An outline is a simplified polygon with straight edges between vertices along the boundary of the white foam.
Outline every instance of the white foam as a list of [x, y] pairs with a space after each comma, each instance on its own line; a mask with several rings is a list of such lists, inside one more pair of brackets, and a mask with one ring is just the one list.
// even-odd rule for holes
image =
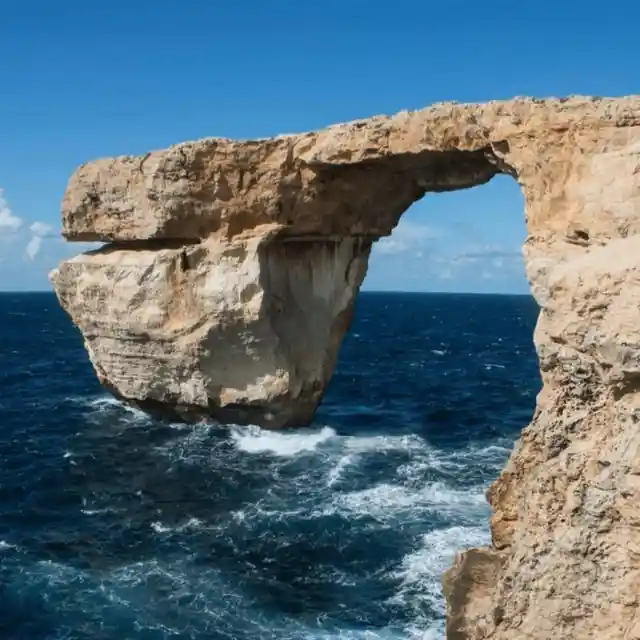
[[458, 507], [464, 509], [481, 507], [484, 508], [487, 504], [485, 496], [485, 489], [483, 486], [469, 487], [464, 490], [452, 489], [442, 482], [435, 482], [426, 485], [419, 495], [430, 504], [441, 506]]
[[174, 526], [170, 526], [164, 525], [160, 522], [155, 522], [151, 523], [151, 527], [156, 533], [179, 532], [189, 529], [198, 527], [202, 525], [202, 521], [197, 518], [191, 518], [184, 523], [180, 525]]
[[401, 514], [409, 513], [416, 517], [426, 517], [425, 512], [433, 511], [441, 514], [471, 517], [481, 519], [488, 510], [483, 487], [473, 488], [464, 491], [453, 489], [441, 482], [427, 483], [420, 489], [414, 489], [400, 485], [383, 483], [367, 489], [335, 495], [332, 506], [339, 511], [345, 511], [352, 516], [370, 516], [380, 521], [393, 520]]
[[147, 423], [151, 420], [150, 416], [142, 411], [123, 402], [112, 396], [101, 396], [97, 398], [82, 398], [81, 402], [90, 408], [99, 415], [116, 411], [123, 411], [134, 423]]
[[346, 454], [341, 457], [335, 465], [329, 471], [327, 479], [327, 486], [332, 487], [341, 480], [345, 470], [355, 462], [357, 457], [352, 454]]
[[502, 446], [494, 444], [479, 448], [473, 448], [468, 450], [467, 454], [469, 457], [488, 456], [497, 455], [504, 456], [509, 454], [512, 450], [512, 446], [510, 447]]
[[395, 516], [400, 512], [412, 509], [419, 500], [416, 494], [402, 487], [388, 484], [381, 484], [371, 488], [337, 495], [334, 500], [335, 506], [340, 510], [344, 510], [355, 516], [361, 515], [374, 517], [380, 521]]
[[444, 621], [430, 625], [424, 629], [421, 625], [411, 625], [405, 629], [405, 636], [406, 640], [442, 640], [445, 636], [446, 631]]
[[[287, 636], [288, 640], [300, 637], [306, 640], [408, 640], [408, 638], [419, 638], [422, 640], [422, 636], [407, 636], [405, 632], [396, 631], [391, 629], [380, 629], [375, 631], [346, 629], [338, 631], [305, 631], [303, 636]], [[433, 636], [434, 639], [441, 640], [442, 636]], [[431, 640], [432, 636], [424, 636], [427, 640]]]
[[[445, 603], [442, 592], [441, 583], [442, 574], [450, 567], [457, 552], [471, 547], [486, 545], [489, 541], [489, 535], [484, 528], [455, 526], [432, 531], [424, 535], [420, 547], [405, 556], [400, 565], [392, 574], [394, 578], [401, 581], [397, 592], [389, 602], [412, 608], [418, 621], [425, 616], [425, 609], [429, 608], [441, 616], [445, 616]], [[425, 628], [433, 624], [433, 619], [425, 618]]]
[[0, 540], [0, 552], [6, 551], [10, 549], [16, 549], [15, 545], [10, 544], [3, 540]]
[[409, 463], [400, 465], [395, 473], [401, 478], [410, 483], [417, 483], [422, 484], [426, 475], [432, 471], [436, 471], [444, 475], [454, 476], [466, 467], [464, 463], [458, 459], [457, 455], [449, 455], [433, 451], [427, 451], [423, 454], [418, 456]]
[[[348, 466], [355, 466], [360, 458], [366, 453], [384, 453], [399, 452], [411, 455], [411, 462], [400, 466], [397, 471], [398, 475], [409, 480], [416, 478], [421, 481], [425, 473], [432, 470], [450, 474], [454, 474], [467, 467], [469, 463], [467, 459], [462, 460], [460, 452], [444, 452], [432, 446], [423, 438], [416, 434], [396, 436], [340, 436], [343, 449], [347, 451], [347, 460], [341, 459], [329, 476], [331, 482], [332, 475], [337, 473], [341, 475]], [[333, 479], [332, 484], [337, 480]]]
[[254, 426], [248, 427], [234, 427], [231, 432], [231, 436], [237, 448], [247, 453], [270, 453], [277, 456], [290, 457], [305, 451], [313, 451], [320, 445], [336, 436], [335, 430], [326, 426], [318, 431], [308, 432], [295, 432], [287, 433], [270, 431]]
[[217, 426], [202, 422], [192, 425], [182, 425], [179, 431], [184, 434], [179, 437], [154, 447], [154, 451], [169, 458], [173, 461], [178, 461], [189, 464], [208, 464], [215, 459], [215, 450], [217, 443], [211, 441], [210, 437], [211, 431], [217, 429]]
[[242, 509], [231, 512], [231, 517], [237, 522], [242, 522], [256, 518], [275, 522], [286, 520], [291, 518], [312, 517], [320, 517], [324, 514], [320, 511], [310, 511], [305, 505], [295, 509], [270, 508], [263, 506], [262, 500], [255, 503]]
[[433, 350], [432, 348], [431, 353], [441, 356], [446, 354], [447, 352], [446, 350], [434, 349]]
[[357, 453], [399, 451], [408, 451], [425, 450], [428, 446], [425, 440], [418, 435], [412, 434], [411, 435], [393, 436], [382, 435], [378, 436], [345, 436], [342, 438], [344, 447], [349, 450]]
[[471, 465], [477, 465], [480, 463], [488, 470], [495, 471], [496, 476], [503, 467], [508, 457], [512, 450], [512, 445], [508, 446], [502, 446], [498, 444], [493, 444], [482, 447], [473, 446], [461, 451], [455, 452], [448, 457], [448, 463], [458, 464], [460, 469], [467, 469]]

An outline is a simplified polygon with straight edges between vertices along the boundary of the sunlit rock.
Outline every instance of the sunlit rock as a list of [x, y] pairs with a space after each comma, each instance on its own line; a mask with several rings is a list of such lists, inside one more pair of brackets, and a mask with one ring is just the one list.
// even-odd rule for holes
[[638, 599], [640, 592], [640, 243], [640, 98], [599, 99], [577, 97], [559, 100], [518, 99], [481, 105], [448, 104], [335, 126], [319, 132], [248, 142], [206, 139], [135, 157], [100, 160], [81, 166], [72, 178], [63, 202], [63, 234], [71, 241], [107, 241], [106, 247], [64, 262], [51, 275], [59, 300], [81, 331], [99, 379], [117, 396], [152, 412], [185, 418], [202, 417], [274, 427], [309, 423], [331, 376], [374, 240], [391, 233], [405, 209], [427, 193], [470, 188], [505, 172], [521, 184], [526, 208], [525, 264], [532, 291], [542, 308], [535, 336], [544, 385], [532, 424], [525, 430], [504, 472], [488, 492], [492, 508], [492, 548], [462, 552], [444, 580], [449, 609], [449, 639], [640, 638]]

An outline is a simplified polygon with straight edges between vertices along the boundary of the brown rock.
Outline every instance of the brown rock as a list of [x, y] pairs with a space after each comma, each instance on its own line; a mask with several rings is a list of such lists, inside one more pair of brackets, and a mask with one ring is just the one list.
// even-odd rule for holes
[[640, 97], [601, 99], [575, 97], [561, 100], [518, 99], [479, 105], [442, 104], [424, 110], [339, 125], [320, 132], [247, 142], [207, 139], [136, 157], [101, 160], [82, 166], [72, 178], [63, 202], [63, 230], [68, 240], [104, 240], [108, 246], [62, 263], [51, 275], [60, 301], [80, 329], [99, 377], [117, 396], [153, 411], [279, 426], [309, 422], [332, 372], [366, 268], [371, 242], [391, 232], [403, 212], [425, 193], [473, 187], [505, 172], [518, 181], [524, 193], [528, 236], [524, 249], [527, 274], [541, 310], [535, 338], [544, 384], [532, 424], [523, 433], [504, 471], [491, 489], [493, 548], [463, 553], [445, 579], [450, 639], [618, 639], [639, 637], [640, 549], [640, 233]]

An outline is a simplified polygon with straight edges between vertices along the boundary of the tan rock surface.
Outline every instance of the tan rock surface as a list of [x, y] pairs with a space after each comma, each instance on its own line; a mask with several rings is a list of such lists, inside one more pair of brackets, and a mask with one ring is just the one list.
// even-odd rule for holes
[[564, 100], [521, 99], [477, 105], [442, 104], [420, 111], [338, 125], [320, 132], [247, 142], [207, 139], [136, 157], [101, 160], [81, 166], [71, 180], [63, 202], [63, 234], [70, 240], [101, 240], [112, 244], [63, 263], [51, 276], [59, 299], [81, 331], [99, 377], [116, 395], [150, 410], [274, 426], [309, 422], [330, 377], [366, 267], [371, 241], [391, 232], [405, 209], [426, 193], [472, 187], [506, 172], [520, 183], [525, 199], [528, 237], [524, 247], [527, 275], [542, 310], [535, 336], [544, 385], [532, 423], [524, 431], [506, 467], [488, 494], [493, 510], [491, 548], [463, 552], [445, 577], [449, 639], [640, 639], [640, 135], [640, 97], [597, 99], [575, 97]]

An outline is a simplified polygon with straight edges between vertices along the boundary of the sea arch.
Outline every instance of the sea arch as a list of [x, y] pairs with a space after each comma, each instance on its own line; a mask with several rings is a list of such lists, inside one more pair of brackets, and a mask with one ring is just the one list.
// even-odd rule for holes
[[242, 142], [211, 138], [136, 157], [128, 156], [85, 163], [72, 177], [63, 202], [63, 236], [72, 241], [106, 241], [107, 246], [64, 262], [51, 275], [59, 300], [81, 331], [98, 377], [116, 395], [149, 411], [186, 418], [205, 415], [224, 421], [255, 422], [271, 428], [309, 423], [330, 379], [374, 240], [390, 233], [406, 209], [424, 194], [475, 187], [503, 172], [517, 180], [524, 194], [527, 237], [524, 248], [526, 273], [542, 312], [534, 335], [543, 381], [534, 417], [488, 497], [493, 509], [491, 547], [463, 552], [445, 578], [449, 638], [585, 637], [620, 638], [634, 632], [640, 569], [635, 555], [640, 548], [637, 472], [640, 340], [640, 308], [637, 304], [640, 203], [640, 99], [574, 98], [555, 100], [520, 99], [476, 105], [441, 104], [422, 110], [338, 125], [319, 132]]

